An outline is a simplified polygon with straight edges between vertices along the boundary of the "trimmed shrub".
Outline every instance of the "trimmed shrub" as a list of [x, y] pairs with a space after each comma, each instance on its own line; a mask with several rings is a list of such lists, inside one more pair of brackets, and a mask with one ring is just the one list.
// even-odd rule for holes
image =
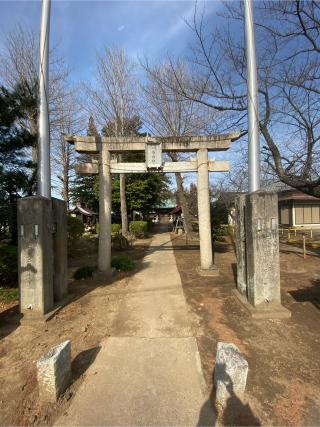
[[131, 221], [129, 225], [129, 231], [137, 238], [141, 237], [145, 237], [148, 230], [148, 223], [145, 221]]
[[123, 250], [128, 248], [129, 247], [129, 243], [126, 237], [119, 233], [118, 233], [112, 236], [112, 247], [116, 250]]
[[0, 247], [0, 286], [7, 286], [18, 287], [18, 254], [17, 247], [12, 245], [4, 245]]
[[74, 241], [79, 239], [83, 234], [85, 230], [85, 227], [82, 221], [76, 217], [68, 216], [67, 222], [67, 226], [68, 238], [70, 241]]
[[120, 233], [121, 229], [121, 225], [119, 224], [111, 224], [111, 229], [112, 233]]
[[84, 266], [86, 267], [82, 267], [76, 270], [73, 276], [74, 279], [77, 280], [85, 279], [91, 277], [92, 277], [95, 268], [90, 266]]
[[119, 256], [117, 257], [113, 257], [111, 263], [111, 267], [115, 268], [118, 271], [130, 271], [134, 269], [134, 262], [129, 258], [125, 256]]
[[19, 298], [19, 289], [15, 288], [14, 289], [10, 288], [1, 288], [0, 286], [0, 301], [6, 303], [7, 303], [18, 300]]

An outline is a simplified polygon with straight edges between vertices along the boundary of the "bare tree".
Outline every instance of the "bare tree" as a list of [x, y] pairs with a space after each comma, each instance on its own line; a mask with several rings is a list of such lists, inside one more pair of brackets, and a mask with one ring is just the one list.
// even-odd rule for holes
[[55, 172], [55, 175], [52, 182], [57, 183], [57, 187], [60, 189], [62, 198], [66, 201], [68, 209], [69, 208], [70, 198], [70, 181], [74, 168], [76, 157], [74, 147], [65, 141], [64, 135], [81, 133], [84, 129], [84, 119], [79, 107], [79, 103], [76, 96], [76, 91], [69, 91], [68, 96], [64, 96], [58, 105], [60, 109], [59, 113], [60, 119], [56, 124], [52, 132], [53, 147], [51, 157]]
[[[144, 85], [143, 90], [145, 100], [143, 112], [145, 122], [152, 132], [158, 135], [165, 136], [177, 136], [201, 134], [208, 130], [213, 121], [213, 111], [196, 102], [192, 99], [185, 99], [176, 86], [177, 81], [181, 82], [185, 85], [189, 85], [190, 76], [184, 63], [178, 60], [173, 70], [170, 63], [164, 63], [160, 65], [152, 67], [147, 64], [146, 69], [148, 82]], [[185, 221], [186, 232], [192, 234], [192, 220], [183, 182], [183, 177], [181, 173], [175, 173], [178, 201], [182, 208]], [[171, 160], [176, 162], [182, 159], [181, 154], [173, 152], [168, 154]]]
[[[135, 116], [137, 111], [137, 85], [135, 75], [135, 65], [123, 49], [106, 47], [101, 54], [97, 56], [97, 65], [96, 80], [93, 86], [85, 85], [85, 90], [90, 100], [90, 107], [94, 112], [97, 121], [102, 127], [109, 123], [114, 123], [114, 136], [125, 136], [126, 127], [125, 123]], [[128, 225], [127, 208], [125, 190], [125, 175], [120, 173], [120, 192], [121, 210], [122, 232], [125, 236], [128, 232]]]
[[[319, 29], [320, 15], [319, 3], [312, 1], [295, 0], [297, 1], [273, 1], [255, 2], [260, 114], [260, 129], [265, 142], [263, 149], [264, 159], [274, 171], [281, 181], [306, 193], [320, 197], [319, 153], [320, 134], [319, 85], [320, 74], [319, 57], [320, 33]], [[175, 89], [188, 100], [193, 100], [223, 113], [222, 120], [218, 124], [221, 130], [231, 127], [241, 128], [241, 136], [246, 135], [247, 129], [246, 65], [243, 38], [238, 35], [243, 33], [243, 10], [241, 2], [227, 2], [225, 16], [227, 24], [223, 28], [212, 31], [207, 25], [203, 16], [195, 10], [193, 22], [189, 24], [195, 36], [191, 59], [191, 64], [195, 76], [186, 84], [175, 71], [175, 63], [170, 62], [176, 78]]]
[[[26, 119], [19, 124], [30, 131], [32, 135], [36, 135], [38, 128], [38, 110], [37, 106], [38, 92], [39, 54], [39, 43], [38, 36], [31, 30], [21, 25], [17, 25], [8, 35], [3, 49], [0, 53], [0, 68], [1, 84], [10, 89], [14, 89], [17, 85], [22, 83], [25, 89], [29, 91], [28, 95], [37, 101], [26, 107], [25, 115]], [[49, 97], [50, 125], [51, 133], [54, 133], [60, 126], [63, 119], [63, 114], [61, 106], [69, 95], [67, 88], [67, 80], [69, 75], [69, 71], [62, 58], [57, 55], [57, 49], [52, 49], [49, 56], [50, 62]], [[34, 164], [36, 174], [37, 152], [37, 145], [36, 142], [32, 148], [32, 160]]]

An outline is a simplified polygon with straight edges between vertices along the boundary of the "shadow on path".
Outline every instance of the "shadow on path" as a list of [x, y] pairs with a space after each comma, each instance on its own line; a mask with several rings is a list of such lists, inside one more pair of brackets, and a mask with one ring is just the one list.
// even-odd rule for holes
[[0, 313], [0, 339], [2, 339], [9, 335], [17, 329], [20, 325], [20, 321], [22, 317], [22, 314], [20, 314], [19, 309], [19, 303], [16, 303], [16, 304], [5, 310]]
[[101, 348], [102, 347], [98, 346], [86, 350], [81, 352], [76, 356], [72, 362], [72, 383], [74, 383], [79, 377], [83, 375], [90, 366], [95, 360]]
[[[215, 401], [215, 388], [213, 387], [209, 398], [201, 409], [197, 425], [197, 427], [222, 425], [223, 426], [261, 426], [259, 419], [254, 414], [249, 404], [243, 403], [235, 393], [234, 390], [233, 383], [230, 377], [227, 373], [224, 364], [219, 368], [219, 372], [223, 372], [223, 376], [220, 380], [224, 383], [229, 394], [229, 397], [224, 408], [220, 404], [215, 404], [216, 421], [212, 424], [208, 424], [208, 408], [213, 406]], [[214, 385], [214, 371], [212, 377], [212, 382]]]
[[320, 310], [320, 280], [318, 279], [313, 279], [312, 281], [311, 279], [312, 286], [304, 287], [305, 288], [289, 291], [289, 294], [294, 298], [296, 302], [309, 302], [315, 306], [316, 308]]

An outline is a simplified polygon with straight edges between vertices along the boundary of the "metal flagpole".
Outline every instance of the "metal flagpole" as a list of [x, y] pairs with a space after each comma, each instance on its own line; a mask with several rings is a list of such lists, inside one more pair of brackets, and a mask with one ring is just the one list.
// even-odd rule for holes
[[51, 185], [50, 162], [50, 141], [49, 118], [49, 95], [48, 91], [49, 75], [48, 71], [49, 65], [48, 61], [49, 57], [49, 41], [50, 19], [50, 14], [51, 0], [42, 0], [42, 13], [41, 22], [40, 45], [40, 51], [39, 60], [40, 64], [39, 75], [39, 114], [38, 121], [39, 125], [38, 134], [38, 185], [37, 192], [39, 196], [50, 198], [51, 196]]
[[256, 51], [255, 43], [254, 26], [252, 6], [252, 0], [244, 0], [245, 18], [246, 59], [247, 63], [247, 98], [248, 108], [248, 140], [249, 144], [248, 151], [248, 162], [249, 184], [249, 192], [257, 191], [260, 187], [260, 155], [259, 132], [259, 114], [258, 105], [257, 82]]

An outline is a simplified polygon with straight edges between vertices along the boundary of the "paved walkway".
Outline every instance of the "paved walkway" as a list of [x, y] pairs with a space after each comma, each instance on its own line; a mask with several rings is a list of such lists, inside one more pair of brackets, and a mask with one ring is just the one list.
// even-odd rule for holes
[[186, 304], [179, 275], [174, 256], [169, 233], [158, 234], [153, 238], [141, 270], [130, 279], [125, 300], [115, 321], [115, 334], [102, 343], [102, 347], [95, 361], [88, 370], [85, 378], [67, 413], [57, 421], [56, 425], [99, 426], [184, 426], [213, 425], [213, 412], [207, 401], [206, 390], [196, 340], [192, 334], [191, 317]]

